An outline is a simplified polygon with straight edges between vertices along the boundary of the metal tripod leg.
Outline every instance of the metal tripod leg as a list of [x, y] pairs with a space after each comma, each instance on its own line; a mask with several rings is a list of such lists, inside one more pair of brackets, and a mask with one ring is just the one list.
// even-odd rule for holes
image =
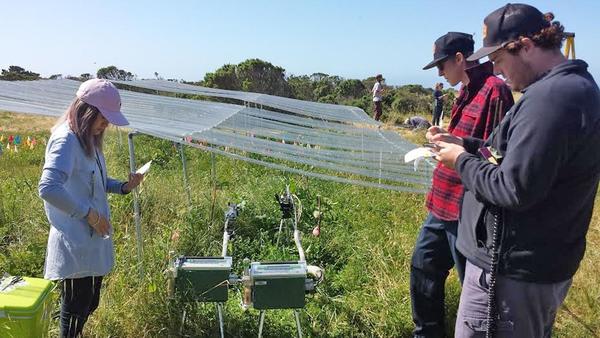
[[281, 219], [280, 222], [279, 229], [278, 233], [276, 246], [279, 247], [280, 238], [281, 238], [282, 229], [284, 221], [284, 219]]
[[222, 310], [223, 306], [223, 303], [216, 303], [217, 311], [218, 315], [219, 323], [221, 338], [224, 338], [224, 327]]
[[298, 333], [298, 337], [300, 338], [302, 337], [302, 333], [301, 329], [300, 322], [299, 310], [295, 309], [294, 310], [294, 314], [296, 322], [297, 331]]
[[184, 307], [184, 309], [181, 322], [180, 331], [180, 335], [184, 336], [183, 335], [185, 322], [186, 316], [186, 310]]
[[264, 321], [265, 316], [265, 312], [266, 311], [262, 310], [260, 311], [259, 328], [258, 338], [262, 338], [262, 333]]

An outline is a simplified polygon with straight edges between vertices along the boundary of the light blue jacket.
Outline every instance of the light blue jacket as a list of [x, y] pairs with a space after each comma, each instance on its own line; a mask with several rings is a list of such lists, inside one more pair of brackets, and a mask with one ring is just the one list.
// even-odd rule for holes
[[105, 160], [101, 150], [91, 157], [87, 156], [75, 134], [70, 129], [67, 122], [56, 128], [48, 142], [45, 155], [45, 161], [39, 185], [39, 195], [44, 201], [45, 211], [51, 226], [47, 248], [44, 279], [55, 280], [93, 276], [104, 276], [112, 269], [114, 262], [114, 251], [111, 228], [111, 238], [105, 239], [92, 230], [85, 218], [90, 208], [95, 209], [110, 221], [110, 212], [106, 193], [122, 193], [123, 182], [107, 177]]

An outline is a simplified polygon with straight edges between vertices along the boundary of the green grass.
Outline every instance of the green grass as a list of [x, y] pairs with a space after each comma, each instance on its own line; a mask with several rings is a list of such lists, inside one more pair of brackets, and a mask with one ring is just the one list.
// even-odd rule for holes
[[[304, 210], [300, 224], [308, 263], [325, 267], [326, 277], [316, 294], [308, 296], [306, 308], [300, 313], [304, 335], [318, 337], [409, 337], [412, 329], [408, 284], [410, 257], [418, 230], [426, 214], [423, 195], [393, 192], [341, 184], [292, 175], [220, 156], [216, 157], [216, 190], [212, 191], [211, 155], [194, 149], [186, 149], [193, 204], [189, 207], [183, 186], [180, 156], [171, 143], [140, 135], [136, 140], [137, 163], [141, 164], [153, 158], [153, 166], [141, 188], [144, 276], [139, 278], [132, 196], [110, 196], [112, 222], [115, 228], [116, 268], [106, 277], [100, 307], [87, 324], [87, 336], [108, 337], [213, 337], [219, 335], [215, 307], [210, 304], [186, 304], [168, 297], [166, 271], [171, 255], [220, 255], [223, 215], [228, 202], [246, 202], [238, 220], [232, 250], [236, 272], [241, 274], [243, 257], [255, 260], [287, 260], [298, 257], [289, 233], [282, 249], [274, 246], [280, 214], [273, 196], [290, 184], [302, 202]], [[43, 145], [35, 149], [3, 154], [0, 158], [0, 270], [19, 275], [42, 276], [48, 226], [36, 189], [43, 161]], [[564, 306], [558, 312], [554, 335], [558, 337], [588, 337], [600, 334], [600, 288], [600, 272], [596, 263], [600, 258], [600, 216], [596, 209], [588, 237], [588, 250]], [[258, 311], [241, 311], [239, 293], [232, 291], [225, 307], [225, 326], [227, 337], [250, 337], [258, 335]], [[48, 136], [49, 121], [0, 112], [0, 134], [15, 133]], [[123, 179], [128, 171], [128, 152], [126, 143], [120, 145], [117, 133], [113, 129], [106, 138], [106, 153], [110, 176]], [[295, 334], [292, 311], [269, 311], [266, 318], [264, 336], [269, 337], [287, 337]], [[460, 289], [455, 275], [451, 274], [447, 285], [448, 333], [451, 334]], [[316, 238], [309, 234], [317, 221], [312, 217], [318, 195], [322, 196], [322, 235]], [[409, 137], [418, 143], [424, 135], [411, 131]], [[180, 319], [185, 308], [188, 318], [182, 330]], [[57, 320], [52, 323], [52, 334], [57, 335]]]

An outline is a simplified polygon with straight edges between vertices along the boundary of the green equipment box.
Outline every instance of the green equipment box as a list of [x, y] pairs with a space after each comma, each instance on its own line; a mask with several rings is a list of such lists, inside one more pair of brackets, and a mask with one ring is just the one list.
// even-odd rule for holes
[[177, 293], [181, 295], [182, 299], [186, 301], [215, 302], [226, 302], [228, 298], [228, 287], [230, 274], [232, 267], [232, 257], [184, 257], [176, 258], [174, 267], [175, 277], [175, 289]]
[[286, 309], [303, 308], [305, 304], [306, 262], [277, 263], [268, 263], [252, 262], [250, 269], [250, 276], [253, 286], [252, 299], [254, 308], [259, 310], [272, 309]]
[[44, 279], [12, 276], [0, 277], [0, 337], [30, 338], [47, 337], [50, 322], [53, 303], [53, 298], [51, 295], [53, 288], [52, 282]]

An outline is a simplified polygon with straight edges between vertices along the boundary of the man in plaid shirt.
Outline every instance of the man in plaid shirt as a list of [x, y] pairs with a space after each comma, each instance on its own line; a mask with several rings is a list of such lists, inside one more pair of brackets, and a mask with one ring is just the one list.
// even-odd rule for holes
[[[459, 210], [464, 190], [459, 177], [453, 169], [448, 169], [439, 162], [434, 171], [432, 186], [427, 198], [427, 206], [429, 213], [420, 231], [413, 253], [411, 267], [410, 286], [415, 337], [444, 337], [444, 297], [445, 281], [452, 267], [456, 266], [461, 283], [464, 275], [465, 259], [455, 248]], [[434, 46], [434, 60], [422, 69], [437, 67], [439, 76], [443, 76], [451, 86], [462, 84], [458, 97], [452, 107], [448, 132], [457, 136], [470, 136], [486, 139], [514, 103], [510, 90], [502, 80], [493, 75], [493, 65], [489, 62], [481, 64], [466, 61], [466, 58], [474, 52], [474, 42], [472, 36], [464, 33], [449, 32], [436, 40]], [[440, 131], [441, 127], [433, 126], [436, 130]]]

